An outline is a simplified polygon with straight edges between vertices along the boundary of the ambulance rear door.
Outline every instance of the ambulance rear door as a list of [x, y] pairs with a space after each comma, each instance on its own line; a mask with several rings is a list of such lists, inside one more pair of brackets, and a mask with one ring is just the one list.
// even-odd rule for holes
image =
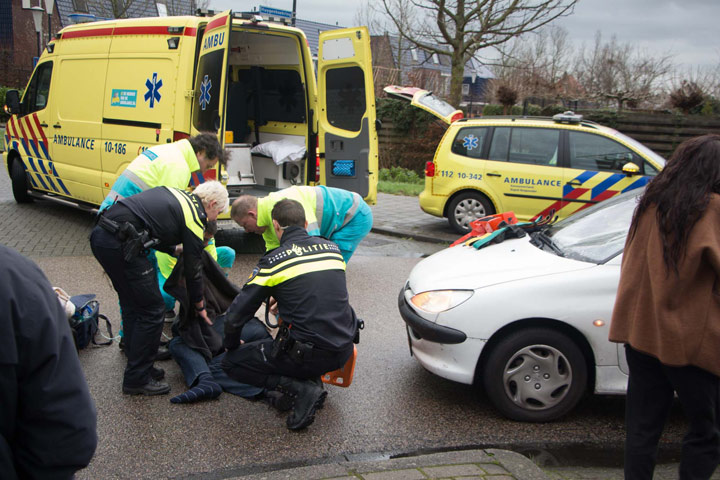
[[377, 188], [378, 154], [375, 103], [369, 34], [366, 26], [322, 32], [319, 37], [318, 66], [318, 141], [321, 157], [324, 152], [324, 163], [321, 159], [319, 183], [357, 192], [370, 203], [375, 203]]
[[230, 45], [230, 35], [232, 23], [232, 13], [228, 10], [211, 18], [206, 27], [201, 41], [199, 59], [195, 78], [193, 108], [193, 117], [192, 134], [194, 135], [200, 132], [210, 132], [217, 133], [222, 143], [224, 136], [224, 112], [228, 58], [228, 52]]

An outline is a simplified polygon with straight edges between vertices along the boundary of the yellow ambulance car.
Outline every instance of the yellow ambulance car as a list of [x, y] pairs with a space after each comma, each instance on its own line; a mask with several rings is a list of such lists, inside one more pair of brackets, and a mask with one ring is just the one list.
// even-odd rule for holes
[[663, 158], [635, 140], [613, 129], [586, 120], [570, 111], [550, 118], [526, 117], [493, 117], [458, 119], [455, 109], [429, 92], [388, 87], [385, 92], [409, 101], [434, 114], [450, 125], [436, 149], [433, 161], [427, 163], [425, 170], [425, 187], [419, 198], [420, 207], [427, 213], [448, 219], [450, 225], [459, 233], [468, 233], [472, 220], [498, 212], [513, 211], [519, 220], [527, 221], [551, 215], [562, 218], [620, 193], [646, 185], [666, 164]]
[[[5, 131], [7, 149], [4, 156], [16, 201], [25, 202], [37, 196], [92, 209], [102, 202], [117, 177], [136, 156], [155, 144], [168, 143], [205, 131], [216, 132], [232, 156], [226, 169], [208, 172], [204, 177], [222, 179], [233, 198], [241, 193], [262, 194], [293, 185], [328, 185], [358, 192], [370, 203], [375, 203], [377, 179], [377, 138], [369, 36], [365, 26], [320, 33], [317, 68], [303, 31], [253, 14], [233, 14], [229, 11], [213, 16], [164, 17], [103, 21], [70, 26], [59, 32], [40, 58], [21, 100], [16, 91], [7, 92], [6, 111], [12, 114]], [[288, 145], [295, 155], [278, 158], [270, 148], [251, 153], [251, 146]]]

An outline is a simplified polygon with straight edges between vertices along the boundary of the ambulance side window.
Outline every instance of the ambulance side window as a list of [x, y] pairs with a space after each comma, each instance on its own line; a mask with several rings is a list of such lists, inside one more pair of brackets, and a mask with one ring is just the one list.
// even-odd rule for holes
[[509, 144], [510, 138], [510, 128], [501, 128], [495, 128], [493, 133], [491, 147], [490, 145], [489, 159], [497, 161], [507, 161], [508, 159]]
[[360, 67], [333, 68], [326, 72], [326, 91], [327, 117], [330, 124], [340, 129], [352, 131], [360, 131], [362, 124], [362, 120], [366, 110], [366, 98], [364, 72]]
[[50, 85], [53, 65], [50, 60], [38, 66], [33, 76], [27, 89], [21, 105], [21, 115], [26, 115], [43, 109], [48, 105]]
[[459, 130], [453, 142], [451, 149], [454, 154], [456, 154], [472, 158], [482, 158], [483, 145], [489, 128], [483, 127], [467, 127]]
[[638, 167], [642, 168], [642, 159], [638, 158], [632, 151], [623, 145], [611, 139], [595, 134], [580, 132], [569, 132], [570, 168], [597, 171], [606, 171], [621, 172], [624, 165], [630, 162], [636, 163]]
[[515, 163], [520, 163], [534, 165], [553, 166], [557, 166], [559, 139], [560, 130], [539, 128], [512, 128], [509, 153], [509, 161]]

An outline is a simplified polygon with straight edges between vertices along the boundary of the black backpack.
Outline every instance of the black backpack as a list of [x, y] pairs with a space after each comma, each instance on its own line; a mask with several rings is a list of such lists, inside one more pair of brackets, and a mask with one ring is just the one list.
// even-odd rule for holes
[[[110, 345], [113, 341], [112, 328], [110, 322], [106, 316], [99, 313], [99, 303], [95, 298], [94, 294], [70, 296], [70, 300], [76, 307], [75, 312], [69, 321], [76, 347], [79, 350], [88, 346], [91, 342], [96, 345]], [[97, 343], [96, 338], [98, 332], [100, 318], [105, 321], [108, 334], [106, 342]]]

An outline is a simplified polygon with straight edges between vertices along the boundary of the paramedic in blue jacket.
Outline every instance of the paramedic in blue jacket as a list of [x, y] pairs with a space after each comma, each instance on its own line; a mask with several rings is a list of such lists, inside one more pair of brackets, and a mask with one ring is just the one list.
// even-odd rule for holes
[[371, 209], [358, 193], [337, 188], [324, 186], [293, 186], [259, 198], [249, 195], [241, 195], [232, 203], [231, 218], [248, 232], [262, 234], [267, 251], [277, 248], [280, 242], [273, 228], [271, 213], [274, 206], [278, 201], [286, 198], [298, 201], [303, 207], [308, 224], [307, 231], [310, 235], [324, 237], [334, 242], [340, 249], [343, 259], [347, 263], [362, 240], [371, 231], [373, 219]]
[[96, 421], [97, 414], [77, 354], [66, 314], [46, 277], [34, 263], [12, 250], [0, 244], [0, 365], [0, 479], [71, 479], [76, 471], [87, 466], [93, 457], [97, 444]]

